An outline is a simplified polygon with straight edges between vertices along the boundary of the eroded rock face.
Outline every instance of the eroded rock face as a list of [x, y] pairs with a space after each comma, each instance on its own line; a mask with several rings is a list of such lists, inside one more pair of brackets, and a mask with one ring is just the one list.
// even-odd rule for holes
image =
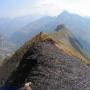
[[15, 86], [16, 90], [21, 88], [24, 84], [28, 82], [32, 82], [32, 90], [89, 90], [90, 88], [90, 68], [85, 65], [81, 64], [79, 60], [72, 57], [68, 55], [62, 51], [61, 51], [53, 44], [49, 42], [37, 42], [39, 43], [34, 43], [28, 50], [25, 55], [24, 55], [22, 60], [20, 60], [20, 63], [17, 68], [16, 68], [8, 79], [4, 87], [14, 88]]

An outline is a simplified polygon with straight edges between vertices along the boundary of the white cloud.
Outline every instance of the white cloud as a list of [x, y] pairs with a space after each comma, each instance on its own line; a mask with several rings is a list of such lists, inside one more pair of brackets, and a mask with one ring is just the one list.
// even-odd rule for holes
[[[81, 15], [84, 16], [90, 16], [90, 0], [33, 0], [33, 3], [31, 0], [27, 0], [24, 2], [23, 2], [24, 0], [23, 1], [18, 3], [18, 0], [17, 3], [13, 6], [15, 6], [14, 10], [13, 8], [9, 8], [11, 9], [4, 11], [6, 10], [2, 10], [2, 8], [0, 9], [4, 12], [0, 12], [2, 17], [3, 16], [5, 15], [14, 17], [16, 16], [20, 16], [32, 14], [41, 14], [54, 16], [60, 14], [63, 10], [67, 10], [72, 13], [76, 13]], [[16, 6], [17, 4], [17, 8]], [[8, 9], [8, 6], [7, 7]]]
[[42, 1], [38, 2], [36, 6], [34, 7], [36, 7], [35, 10], [38, 14], [39, 13], [51, 15], [56, 15], [63, 11], [64, 10], [68, 10], [68, 11], [73, 13], [77, 13], [83, 16], [84, 15], [85, 16], [89, 15], [87, 16], [90, 16], [90, 0], [40, 0]]

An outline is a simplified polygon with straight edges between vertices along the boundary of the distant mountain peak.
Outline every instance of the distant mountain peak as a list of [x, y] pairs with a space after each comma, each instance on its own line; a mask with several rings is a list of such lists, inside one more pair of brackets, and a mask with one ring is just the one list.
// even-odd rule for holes
[[68, 11], [64, 10], [62, 13], [67, 14], [65, 13], [70, 13]]
[[67, 30], [65, 29], [67, 29], [65, 25], [66, 24], [61, 24], [57, 26], [55, 30], [55, 31], [59, 31], [63, 29]]
[[65, 10], [58, 16], [62, 16], [60, 15], [65, 16], [69, 15], [71, 14], [67, 11]]

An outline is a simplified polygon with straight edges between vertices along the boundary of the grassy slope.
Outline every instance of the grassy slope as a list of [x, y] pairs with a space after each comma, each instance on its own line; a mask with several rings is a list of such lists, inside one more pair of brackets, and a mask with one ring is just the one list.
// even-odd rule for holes
[[[88, 58], [84, 52], [83, 47], [82, 49], [82, 45], [81, 47], [80, 44], [76, 41], [74, 36], [69, 30], [64, 29], [60, 30], [59, 32], [57, 32], [50, 34], [50, 36], [55, 42], [56, 40], [56, 46], [60, 49], [61, 49], [68, 54], [75, 57], [80, 59], [82, 61], [88, 65], [89, 64], [90, 66], [90, 62]], [[73, 41], [72, 43], [70, 39], [74, 40]]]

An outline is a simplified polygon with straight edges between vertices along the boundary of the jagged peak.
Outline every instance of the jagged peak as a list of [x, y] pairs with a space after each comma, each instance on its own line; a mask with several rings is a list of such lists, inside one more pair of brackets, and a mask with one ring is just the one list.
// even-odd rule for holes
[[58, 14], [58, 18], [60, 16], [66, 16], [71, 14], [67, 11], [65, 10], [59, 15]]
[[59, 31], [63, 29], [67, 30], [67, 26], [66, 28], [65, 24], [61, 24], [57, 26], [55, 30], [55, 31]]
[[61, 24], [57, 26], [55, 30], [57, 33], [60, 32], [59, 34], [62, 34], [64, 36], [65, 35], [66, 37], [66, 35], [70, 36], [74, 36], [70, 29], [64, 24]]
[[65, 10], [61, 13], [64, 14], [69, 14], [69, 12]]

